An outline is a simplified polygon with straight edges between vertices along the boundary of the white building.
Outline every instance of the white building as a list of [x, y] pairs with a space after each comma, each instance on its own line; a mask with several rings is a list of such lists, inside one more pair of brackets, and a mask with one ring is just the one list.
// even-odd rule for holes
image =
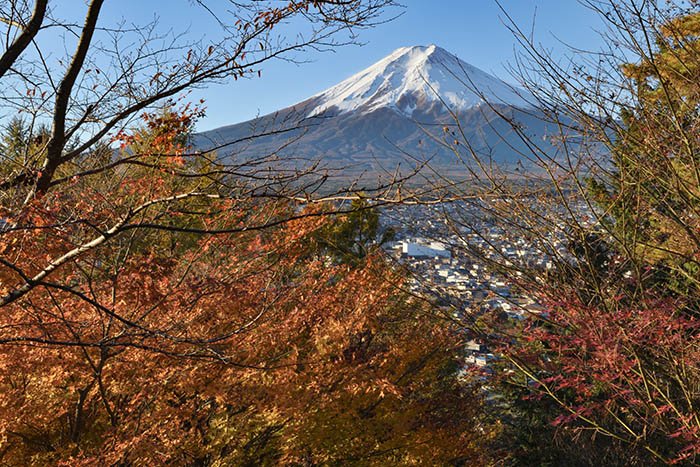
[[432, 257], [451, 258], [451, 252], [446, 249], [445, 245], [439, 242], [431, 242], [428, 244], [416, 241], [404, 241], [402, 244], [402, 251], [406, 256], [413, 257]]

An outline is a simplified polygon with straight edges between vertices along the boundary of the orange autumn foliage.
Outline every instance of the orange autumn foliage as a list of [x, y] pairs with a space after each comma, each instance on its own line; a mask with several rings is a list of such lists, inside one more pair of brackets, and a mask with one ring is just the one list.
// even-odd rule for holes
[[[332, 260], [317, 242], [316, 232], [341, 219], [322, 215], [324, 207], [302, 207], [283, 201], [219, 195], [213, 190], [183, 182], [176, 172], [184, 167], [180, 158], [151, 167], [119, 173], [119, 180], [79, 180], [62, 190], [48, 193], [19, 219], [10, 218], [0, 241], [6, 263], [0, 266], [1, 295], [12, 296], [3, 307], [0, 324], [0, 462], [10, 465], [43, 464], [70, 465], [226, 465], [401, 464], [486, 463], [482, 447], [491, 434], [480, 423], [481, 400], [475, 388], [459, 378], [457, 360], [461, 337], [456, 330], [402, 290], [403, 277], [375, 251], [353, 266]], [[175, 155], [177, 147], [165, 147], [160, 133], [157, 150]], [[25, 293], [12, 298], [25, 282], [31, 285]]]

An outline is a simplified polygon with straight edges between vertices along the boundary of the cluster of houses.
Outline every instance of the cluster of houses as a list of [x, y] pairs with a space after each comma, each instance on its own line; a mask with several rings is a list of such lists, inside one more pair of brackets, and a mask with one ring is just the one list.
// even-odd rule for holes
[[[395, 241], [385, 245], [385, 250], [412, 274], [412, 289], [416, 292], [434, 297], [436, 302], [450, 312], [455, 319], [471, 319], [489, 313], [498, 315], [500, 319], [522, 320], [539, 317], [545, 312], [538, 303], [488, 266], [489, 262], [505, 265], [522, 264], [544, 270], [553, 268], [552, 260], [541, 249], [522, 238], [511, 238], [498, 226], [490, 223], [475, 211], [470, 221], [470, 229], [457, 227], [439, 219], [444, 215], [444, 207], [418, 205], [400, 207], [382, 215], [382, 223], [396, 232]], [[465, 347], [465, 363], [485, 368], [494, 357], [486, 345], [475, 336]], [[549, 244], [562, 251], [566, 248], [564, 239], [553, 238]]]

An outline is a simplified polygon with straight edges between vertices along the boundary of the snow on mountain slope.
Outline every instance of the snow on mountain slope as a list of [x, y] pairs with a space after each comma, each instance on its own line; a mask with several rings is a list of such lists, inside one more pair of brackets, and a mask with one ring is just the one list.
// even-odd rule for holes
[[334, 110], [339, 113], [358, 111], [366, 114], [383, 107], [388, 107], [410, 117], [417, 106], [439, 103], [441, 98], [453, 111], [462, 111], [477, 106], [485, 101], [494, 104], [501, 104], [528, 109], [527, 93], [523, 90], [516, 88], [462, 61], [448, 52], [434, 45], [399, 48], [388, 56], [366, 69], [356, 74], [327, 90], [312, 97], [315, 106], [307, 116], [313, 116]]

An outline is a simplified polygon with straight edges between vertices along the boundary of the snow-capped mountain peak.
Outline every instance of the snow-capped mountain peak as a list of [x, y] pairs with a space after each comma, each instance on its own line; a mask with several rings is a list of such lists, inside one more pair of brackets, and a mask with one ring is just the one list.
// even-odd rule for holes
[[312, 116], [328, 113], [340, 114], [352, 111], [370, 113], [380, 108], [391, 108], [410, 117], [418, 106], [446, 103], [451, 110], [459, 112], [477, 106], [485, 101], [494, 104], [503, 104], [523, 108], [529, 107], [524, 91], [507, 84], [499, 79], [468, 64], [441, 48], [434, 45], [399, 48], [373, 65], [312, 98], [315, 106], [307, 116]]
[[[455, 124], [454, 116], [447, 112], [444, 104], [456, 113], [460, 123], [460, 130], [471, 151], [489, 161], [507, 167], [528, 163], [519, 156], [531, 150], [518, 131], [513, 130], [514, 122], [532, 137], [541, 140], [541, 150], [556, 154], [557, 148], [550, 144], [548, 134], [555, 134], [561, 129], [552, 127], [536, 108], [527, 102], [535, 102], [531, 94], [516, 88], [464, 62], [435, 45], [400, 48], [373, 65], [323, 92], [290, 106], [253, 120], [223, 127], [199, 135], [196, 146], [203, 149], [217, 147], [237, 158], [273, 153], [284, 167], [298, 167], [299, 161], [319, 161], [322, 167], [337, 168], [343, 177], [356, 181], [370, 174], [380, 176], [414, 167], [417, 158], [430, 157], [431, 168], [442, 168], [452, 176], [469, 176], [469, 170], [457, 175], [465, 160], [461, 157], [458, 164], [452, 147], [445, 147], [443, 127]], [[266, 130], [278, 128], [289, 130], [267, 134]], [[308, 116], [334, 117], [308, 121]], [[497, 109], [490, 108], [483, 102], [506, 107]], [[250, 139], [251, 131], [263, 133], [258, 137]], [[230, 144], [231, 140], [246, 143]]]

